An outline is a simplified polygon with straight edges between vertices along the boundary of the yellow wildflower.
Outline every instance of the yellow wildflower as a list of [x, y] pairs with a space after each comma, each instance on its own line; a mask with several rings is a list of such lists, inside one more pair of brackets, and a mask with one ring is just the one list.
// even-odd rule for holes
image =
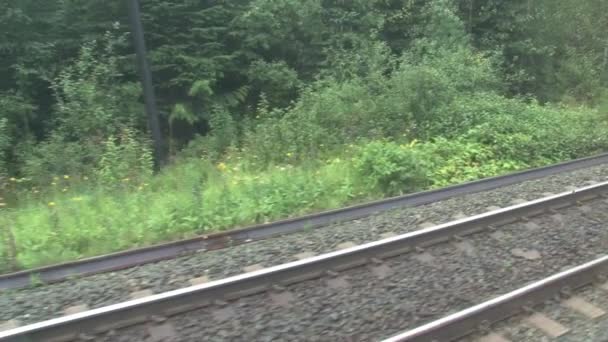
[[290, 152], [286, 154], [288, 158], [289, 157], [292, 157], [293, 154]]
[[125, 178], [124, 177], [123, 182], [129, 182], [130, 180], [130, 178]]
[[10, 179], [11, 182], [15, 182], [18, 180], [16, 178], [12, 177]]
[[143, 190], [143, 186], [139, 186], [138, 189], [138, 191], [142, 191]]
[[0, 202], [0, 207], [5, 207], [6, 205], [6, 203]]
[[83, 177], [84, 180], [88, 180], [89, 178], [86, 176]]
[[66, 192], [69, 190], [67, 188], [63, 188], [62, 191], [62, 192]]
[[55, 202], [49, 202], [48, 205], [49, 207], [53, 207], [57, 205], [56, 204]]
[[66, 179], [66, 180], [70, 178], [70, 176], [68, 175], [64, 175], [63, 178]]
[[75, 201], [77, 202], [82, 201], [85, 199], [82, 197], [75, 197], [71, 199], [73, 200], [71, 201]]
[[55, 181], [58, 181], [59, 179], [59, 178], [55, 176], [56, 177], [53, 177], [54, 182]]
[[56, 186], [58, 184], [56, 182], [52, 182], [51, 184], [52, 186]]
[[226, 164], [222, 162], [220, 162], [217, 166], [217, 168], [221, 171], [225, 171], [227, 168]]
[[41, 191], [37, 190], [33, 190], [34, 195], [35, 194], [37, 194]]

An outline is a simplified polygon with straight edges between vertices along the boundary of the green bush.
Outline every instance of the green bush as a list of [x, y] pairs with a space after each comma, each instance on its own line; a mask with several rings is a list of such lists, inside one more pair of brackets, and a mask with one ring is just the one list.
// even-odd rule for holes
[[430, 142], [418, 145], [421, 155], [425, 155], [431, 166], [429, 169], [429, 178], [434, 187], [439, 187], [456, 184], [492, 176], [514, 170], [525, 168], [526, 164], [522, 163], [517, 160], [501, 159], [496, 156], [492, 147], [478, 142], [461, 139], [452, 139], [438, 138]]
[[30, 146], [22, 171], [25, 176], [32, 179], [33, 182], [38, 185], [48, 186], [54, 176], [63, 175], [90, 175], [97, 164], [103, 148], [101, 144], [96, 143], [95, 141], [81, 142], [66, 141], [66, 139], [58, 134], [54, 134], [46, 140], [34, 146]]
[[361, 150], [359, 155], [355, 159], [355, 167], [358, 172], [360, 177], [373, 189], [378, 189], [385, 194], [392, 195], [412, 192], [423, 188], [429, 185], [429, 181], [427, 177], [429, 173], [427, 162], [414, 146], [401, 145], [391, 142], [373, 142], [364, 146]]
[[[422, 139], [440, 135], [455, 135], [484, 120], [485, 116], [477, 115], [472, 108], [460, 115], [452, 109], [454, 105], [464, 107], [476, 91], [489, 92], [500, 87], [500, 83], [492, 70], [492, 65], [489, 59], [465, 49], [456, 49], [452, 51], [439, 51], [431, 57], [421, 59], [405, 58], [392, 70], [379, 70], [376, 65], [367, 76], [353, 76], [349, 80], [339, 81], [331, 77], [319, 81], [303, 90], [298, 101], [288, 109], [269, 109], [267, 103], [263, 102], [258, 110], [256, 119], [246, 131], [243, 145], [250, 155], [259, 159], [262, 164], [284, 162], [288, 153], [308, 156], [314, 159], [321, 153], [338, 149], [343, 145], [352, 143], [362, 138], [377, 140], [385, 138], [396, 139], [404, 135]], [[490, 102], [493, 96], [489, 93], [483, 100]]]

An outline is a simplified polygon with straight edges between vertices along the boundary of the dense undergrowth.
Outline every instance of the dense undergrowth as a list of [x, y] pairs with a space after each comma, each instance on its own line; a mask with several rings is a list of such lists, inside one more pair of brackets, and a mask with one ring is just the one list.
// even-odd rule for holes
[[[187, 147], [177, 153], [171, 139], [172, 162], [156, 175], [152, 174], [152, 152], [142, 124], [141, 106], [132, 100], [138, 93], [137, 87], [121, 79], [120, 64], [114, 53], [116, 38], [109, 34], [98, 42], [84, 45], [79, 57], [50, 80], [56, 98], [51, 129], [41, 142], [29, 136], [15, 145], [13, 134], [17, 126], [0, 116], [0, 151], [8, 151], [0, 161], [0, 173], [12, 173], [1, 180], [0, 219], [0, 272], [23, 269], [288, 217], [375, 199], [449, 185], [585, 156], [608, 150], [607, 94], [599, 78], [587, 83], [574, 78], [578, 91], [586, 93], [579, 99], [566, 92], [562, 101], [539, 103], [534, 95], [513, 94], [504, 73], [504, 56], [474, 48], [461, 20], [450, 9], [449, 0], [434, 0], [423, 9], [425, 21], [417, 25], [417, 36], [403, 53], [397, 53], [376, 36], [356, 43], [354, 51], [336, 51], [310, 83], [294, 82], [292, 73], [261, 62], [254, 65], [260, 80], [289, 85], [285, 91], [297, 93], [296, 100], [289, 103], [280, 91], [263, 94], [252, 109], [241, 113], [219, 101], [204, 115], [208, 133], [191, 140]], [[170, 116], [169, 139], [180, 124], [195, 124], [201, 119], [192, 115], [193, 107], [176, 104]], [[209, 84], [201, 80], [191, 86], [190, 95], [213, 94]], [[28, 111], [16, 97], [1, 97], [4, 107]], [[233, 95], [227, 102], [246, 96], [244, 91]], [[581, 75], [572, 64], [567, 75]]]

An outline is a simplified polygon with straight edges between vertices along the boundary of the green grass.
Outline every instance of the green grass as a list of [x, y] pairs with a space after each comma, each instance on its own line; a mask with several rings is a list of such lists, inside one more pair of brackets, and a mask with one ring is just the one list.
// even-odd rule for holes
[[[230, 164], [222, 171], [216, 167], [202, 161], [192, 160], [167, 169], [160, 175], [145, 182], [130, 184], [131, 180], [122, 182], [114, 189], [106, 189], [81, 181], [72, 185], [62, 179], [61, 189], [33, 195], [32, 191], [21, 190], [18, 207], [3, 210], [0, 216], [0, 227], [9, 227], [18, 247], [17, 260], [20, 267], [28, 268], [110, 252], [175, 239], [184, 238], [237, 226], [242, 226], [344, 205], [356, 199], [365, 198], [367, 194], [354, 186], [355, 176], [349, 163], [332, 161], [316, 167], [295, 167], [288, 165], [271, 168], [260, 174], [239, 170], [239, 164]], [[7, 255], [7, 243], [0, 245], [0, 255]]]

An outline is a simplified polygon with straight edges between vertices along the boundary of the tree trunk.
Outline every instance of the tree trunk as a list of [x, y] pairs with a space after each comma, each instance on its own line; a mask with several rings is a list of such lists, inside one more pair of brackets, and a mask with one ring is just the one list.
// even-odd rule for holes
[[469, 3], [469, 8], [468, 29], [469, 33], [472, 33], [473, 22], [472, 24], [473, 15], [474, 1], [475, 0], [470, 0]]
[[608, 71], [608, 40], [606, 40], [606, 44], [604, 49], [603, 64], [603, 69], [605, 72]]

